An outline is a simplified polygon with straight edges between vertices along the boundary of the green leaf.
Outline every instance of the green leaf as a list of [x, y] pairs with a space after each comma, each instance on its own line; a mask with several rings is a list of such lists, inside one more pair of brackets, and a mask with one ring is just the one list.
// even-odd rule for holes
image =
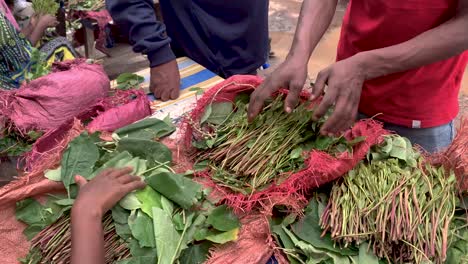
[[[127, 244], [131, 254], [134, 257], [151, 257], [155, 259], [150, 263], [155, 263], [156, 261], [157, 256], [157, 252], [155, 247], [151, 248], [147, 247], [141, 247], [139, 243], [135, 238], [132, 237], [128, 239]], [[153, 227], [151, 229], [153, 232]]]
[[368, 243], [362, 243], [359, 247], [359, 263], [374, 264], [379, 264], [379, 260], [372, 251], [368, 251], [368, 247], [369, 247]]
[[111, 209], [113, 221], [116, 223], [125, 224], [128, 222], [128, 218], [130, 214], [131, 213], [127, 210], [118, 205], [116, 205]]
[[209, 160], [205, 160], [194, 164], [194, 170], [197, 171], [202, 171], [208, 168], [209, 162]]
[[358, 143], [365, 141], [366, 137], [364, 136], [359, 136], [348, 142], [348, 144], [352, 146], [357, 144]]
[[172, 152], [163, 144], [159, 142], [149, 140], [133, 138], [122, 138], [119, 142], [116, 150], [120, 152], [126, 151], [130, 153], [131, 155], [136, 156], [148, 161], [150, 167], [156, 166], [162, 163], [168, 163], [172, 162]]
[[127, 223], [123, 224], [119, 223], [114, 223], [115, 229], [116, 229], [116, 233], [123, 239], [126, 240], [132, 237], [132, 233], [128, 224]]
[[200, 124], [202, 124], [206, 122], [210, 116], [212, 112], [212, 104], [210, 104], [206, 106], [205, 109], [204, 113], [200, 120]]
[[152, 188], [160, 193], [183, 208], [188, 209], [194, 205], [197, 201], [197, 197], [199, 197], [202, 190], [201, 185], [182, 175], [178, 174], [174, 174], [166, 172], [162, 172], [146, 178], [146, 181]]
[[162, 208], [161, 199], [161, 195], [149, 186], [146, 186], [143, 190], [139, 190], [135, 192], [136, 197], [137, 197], [141, 204], [141, 210], [145, 213], [152, 218], [152, 208], [155, 207]]
[[162, 208], [168, 215], [172, 216], [172, 215], [174, 211], [174, 206], [172, 202], [165, 197], [163, 196], [161, 196], [161, 202]]
[[215, 234], [207, 236], [206, 237], [205, 239], [218, 244], [223, 244], [228, 242], [237, 240], [238, 236], [239, 228], [236, 228], [229, 231], [217, 234]]
[[197, 96], [202, 95], [204, 93], [204, 89], [203, 89], [199, 87], [194, 87], [190, 88], [187, 90], [195, 92]]
[[29, 242], [32, 239], [46, 227], [44, 224], [34, 224], [27, 227], [23, 230], [23, 233], [26, 237]]
[[325, 249], [345, 256], [348, 255], [358, 255], [357, 251], [352, 250], [347, 248], [335, 248], [334, 243], [331, 238], [329, 233], [322, 237], [321, 235], [323, 231], [319, 225], [320, 217], [318, 213], [319, 209], [318, 202], [314, 197], [310, 202], [306, 210], [306, 213], [303, 219], [292, 225], [292, 230], [295, 235], [315, 247], [321, 249]]
[[229, 209], [226, 205], [222, 205], [215, 208], [208, 217], [206, 223], [211, 225], [216, 229], [220, 231], [229, 231], [239, 227], [240, 226], [238, 218], [235, 216], [231, 209]]
[[200, 214], [201, 215], [198, 215], [190, 226], [187, 230], [184, 238], [185, 244], [190, 244], [195, 239], [195, 235], [197, 231], [202, 229], [205, 224], [206, 220], [206, 218], [204, 215]]
[[90, 178], [93, 178], [101, 172], [109, 168], [124, 168], [126, 164], [129, 164], [132, 160], [133, 158], [128, 151], [124, 151], [120, 153], [119, 153], [103, 164], [100, 168], [93, 172]]
[[[209, 116], [207, 117], [205, 121], [212, 124], [219, 125], [223, 123], [229, 116], [233, 110], [233, 106], [231, 102], [221, 102], [217, 103], [212, 103], [211, 106], [211, 112]], [[203, 123], [205, 122], [200, 122]]]
[[35, 200], [36, 199], [28, 198], [27, 199], [20, 201], [16, 203], [16, 219], [25, 223], [29, 225], [44, 223], [50, 213], [44, 210], [46, 208]]
[[290, 155], [290, 159], [292, 159], [292, 160], [300, 158], [302, 154], [302, 150], [303, 151], [301, 147], [297, 147], [292, 150]]
[[141, 211], [136, 209], [135, 213], [130, 214], [128, 220], [128, 224], [132, 233], [133, 237], [137, 239], [141, 247], [156, 247], [153, 228], [153, 224], [151, 218]]
[[55, 201], [54, 201], [57, 205], [66, 206], [72, 206], [75, 200], [76, 199], [72, 199], [66, 198], [67, 199], [63, 199]]
[[407, 155], [407, 144], [403, 137], [396, 137], [394, 138], [393, 139], [392, 145], [392, 149], [390, 152], [390, 156], [393, 157], [406, 161]]
[[149, 140], [156, 140], [163, 137], [171, 134], [176, 130], [175, 126], [166, 119], [162, 120], [155, 118], [147, 118], [138, 122], [119, 129], [115, 131], [119, 138], [124, 138], [124, 137], [140, 139]]
[[61, 166], [61, 178], [66, 189], [69, 193], [70, 185], [74, 184], [74, 178], [76, 175], [80, 175], [88, 179], [93, 171], [94, 165], [99, 158], [99, 151], [97, 147], [91, 140], [87, 133], [82, 133], [82, 134], [70, 142], [67, 148], [62, 157]]
[[187, 264], [200, 264], [204, 263], [207, 259], [209, 252], [209, 250], [213, 244], [207, 241], [204, 242], [200, 244], [193, 245], [183, 250], [179, 259], [180, 263]]
[[170, 216], [163, 210], [159, 208], [153, 207], [153, 219], [154, 231], [156, 246], [158, 254], [158, 264], [172, 264], [178, 255], [178, 246], [180, 238], [179, 233], [175, 229]]
[[133, 193], [128, 193], [124, 198], [119, 201], [119, 205], [123, 208], [129, 210], [133, 210], [140, 209], [142, 205], [135, 195], [135, 193], [131, 192]]
[[318, 150], [325, 150], [329, 148], [331, 146], [335, 139], [331, 137], [325, 136], [319, 136], [315, 142], [314, 147], [314, 148]]
[[61, 174], [61, 167], [56, 168], [58, 169], [51, 170], [47, 170], [45, 174], [43, 175], [47, 178], [52, 181], [60, 182], [62, 181]]

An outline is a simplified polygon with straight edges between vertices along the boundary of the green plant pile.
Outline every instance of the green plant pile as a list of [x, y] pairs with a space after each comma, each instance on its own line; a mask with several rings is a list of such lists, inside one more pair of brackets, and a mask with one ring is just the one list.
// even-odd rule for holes
[[450, 230], [450, 224], [453, 219], [457, 200], [456, 179], [453, 172], [448, 172], [442, 167], [436, 168], [420, 159], [416, 160], [418, 154], [414, 150], [409, 142], [398, 136], [388, 136], [383, 146], [375, 150], [369, 163], [362, 163], [348, 173], [344, 178], [343, 182], [337, 183], [333, 186], [327, 210], [322, 220], [322, 227], [331, 232], [333, 238], [345, 244], [355, 242], [370, 241], [375, 253], [380, 257], [398, 262], [411, 261], [419, 263], [429, 260], [440, 263], [445, 260]]
[[279, 245], [291, 264], [378, 264], [379, 260], [372, 251], [368, 250], [368, 246], [365, 242], [358, 246], [352, 245], [345, 247], [336, 246], [329, 233], [322, 235], [323, 231], [320, 226], [320, 218], [325, 208], [328, 198], [327, 194], [323, 193], [314, 193], [308, 205], [304, 211], [304, 215], [300, 218], [295, 214], [291, 214], [284, 217], [273, 217], [270, 223], [272, 233], [278, 245]]
[[97, 11], [101, 10], [106, 7], [105, 6], [105, 1], [103, 0], [69, 0], [68, 2], [68, 6], [71, 10], [84, 11]]
[[31, 52], [31, 56], [29, 65], [30, 65], [29, 69], [27, 69], [25, 76], [25, 81], [29, 83], [31, 81], [41, 77], [47, 75], [51, 72], [51, 65], [49, 65], [46, 59], [46, 54], [35, 48], [32, 48]]
[[41, 132], [31, 131], [24, 135], [21, 135], [12, 131], [9, 131], [5, 128], [4, 131], [0, 133], [1, 134], [0, 141], [0, 157], [5, 156], [13, 157], [17, 157], [21, 156], [32, 149], [32, 146], [37, 139], [44, 134]]
[[158, 263], [162, 264], [181, 263], [202, 263], [205, 259], [209, 249], [212, 245], [225, 243], [236, 239], [239, 229], [239, 221], [226, 206], [214, 206], [214, 202], [207, 199], [208, 191], [191, 179], [191, 172], [178, 174], [171, 170], [172, 153], [166, 146], [155, 140], [172, 133], [175, 129], [170, 120], [160, 120], [150, 118], [120, 129], [113, 133], [113, 142], [102, 142], [97, 134], [89, 135], [85, 133], [72, 140], [63, 155], [60, 167], [46, 172], [45, 176], [51, 180], [63, 182], [68, 194], [62, 197], [52, 197], [44, 206], [31, 199], [17, 203], [17, 219], [29, 225], [24, 233], [32, 242], [32, 246], [28, 255], [21, 262], [26, 263], [70, 263], [70, 209], [78, 192], [73, 177], [78, 174], [90, 180], [106, 168], [116, 168], [133, 167], [133, 173], [143, 178], [147, 184], [146, 188], [128, 194], [103, 219], [105, 234], [106, 259], [108, 263]]
[[55, 16], [59, 8], [59, 3], [55, 0], [32, 0], [32, 7], [35, 12], [35, 14], [40, 15], [45, 15], [47, 14]]
[[363, 138], [358, 138], [350, 142], [343, 137], [335, 137], [321, 136], [319, 130], [326, 117], [316, 121], [311, 120], [313, 112], [309, 102], [301, 103], [291, 114], [284, 114], [283, 96], [279, 96], [267, 104], [263, 111], [249, 124], [247, 120], [248, 95], [238, 95], [234, 104], [229, 102], [213, 103], [208, 105], [198, 125], [192, 124], [195, 130], [193, 144], [202, 154], [197, 154], [200, 162], [205, 160], [212, 173], [212, 179], [222, 186], [228, 187], [237, 192], [248, 194], [265, 188], [274, 182], [279, 184], [293, 172], [300, 170], [303, 166], [305, 157], [304, 153], [313, 149], [325, 151], [334, 154], [352, 150], [353, 145], [363, 140]]
[[131, 73], [123, 73], [118, 76], [116, 80], [117, 84], [117, 89], [124, 90], [128, 90], [132, 89], [137, 88], [144, 82], [144, 77]]

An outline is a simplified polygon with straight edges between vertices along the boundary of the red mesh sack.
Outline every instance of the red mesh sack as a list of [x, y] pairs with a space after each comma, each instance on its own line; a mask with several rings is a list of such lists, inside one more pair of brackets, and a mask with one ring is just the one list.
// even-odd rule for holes
[[[100, 114], [90, 122], [86, 128], [88, 132], [93, 133], [97, 131], [113, 132], [113, 131], [142, 119], [150, 115], [151, 113], [150, 103], [142, 89], [138, 91], [121, 91], [119, 96], [112, 97], [105, 103], [111, 105], [111, 108]], [[131, 97], [137, 97], [133, 100], [125, 100]]]
[[101, 65], [87, 63], [83, 60], [76, 60], [57, 64], [54, 67], [54, 72], [23, 85], [20, 89], [12, 91], [5, 91], [0, 94], [0, 110], [10, 122], [9, 123], [18, 131], [22, 133], [32, 130], [48, 131], [56, 128], [86, 111], [107, 96], [110, 86], [109, 80]]
[[[203, 183], [213, 189], [212, 195], [224, 203], [239, 211], [248, 212], [259, 206], [269, 212], [273, 206], [278, 204], [285, 205], [294, 211], [299, 212], [307, 203], [306, 195], [308, 191], [337, 179], [353, 168], [359, 162], [364, 159], [370, 148], [384, 140], [382, 136], [388, 133], [379, 122], [371, 120], [363, 120], [356, 123], [353, 127], [345, 133], [345, 137], [350, 140], [363, 136], [365, 140], [355, 145], [352, 154], [345, 152], [335, 157], [325, 152], [313, 150], [306, 155], [305, 168], [300, 171], [293, 173], [284, 181], [280, 185], [274, 184], [264, 190], [247, 195], [235, 192], [212, 181], [209, 170], [196, 175], [203, 179]], [[233, 102], [236, 95], [240, 93], [253, 91], [262, 82], [261, 78], [254, 76], [233, 76], [209, 90], [198, 100], [194, 109], [183, 123], [184, 135], [184, 145], [187, 150], [194, 151], [191, 146], [194, 131], [192, 125], [200, 120], [207, 106], [213, 102]], [[300, 95], [302, 99], [310, 98], [308, 93], [304, 92]], [[288, 91], [281, 91], [282, 94]]]

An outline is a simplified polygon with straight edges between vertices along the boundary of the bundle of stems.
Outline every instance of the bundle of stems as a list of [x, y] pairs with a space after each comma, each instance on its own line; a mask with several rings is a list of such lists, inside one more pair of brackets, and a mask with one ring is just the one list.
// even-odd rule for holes
[[456, 179], [453, 173], [420, 161], [418, 166], [413, 168], [401, 166], [401, 162], [396, 159], [387, 159], [367, 164], [363, 162], [348, 174], [341, 183], [335, 183], [327, 206], [321, 218], [321, 225], [325, 232], [330, 232], [333, 239], [346, 245], [356, 242], [358, 244], [365, 241], [369, 241], [376, 255], [387, 259], [393, 263], [401, 263], [405, 262], [418, 263], [429, 261], [442, 264], [445, 259], [451, 233], [450, 224], [454, 216], [456, 204]]
[[223, 185], [238, 191], [250, 193], [258, 190], [270, 183], [276, 181], [283, 175], [302, 167], [302, 163], [299, 158], [301, 153], [297, 153], [296, 157], [291, 157], [291, 153], [307, 140], [316, 136], [312, 131], [312, 112], [306, 103], [299, 105], [291, 114], [284, 114], [283, 107], [283, 98], [279, 96], [265, 107], [264, 111], [257, 117], [252, 124], [248, 124], [246, 107], [238, 107], [235, 112], [216, 132], [218, 144], [213, 148], [206, 150], [199, 158], [203, 160], [210, 160], [210, 166], [213, 172], [213, 179]]
[[[71, 262], [71, 223], [70, 214], [68, 213], [61, 217], [53, 224], [47, 227], [39, 233], [31, 240], [30, 263], [53, 264], [65, 264]], [[114, 224], [112, 219], [112, 215], [108, 212], [103, 219], [103, 226], [105, 246], [105, 257], [106, 263], [113, 263], [118, 260], [129, 258], [131, 255], [126, 243], [120, 238], [116, 232]], [[39, 254], [33, 254], [33, 252], [38, 250]]]

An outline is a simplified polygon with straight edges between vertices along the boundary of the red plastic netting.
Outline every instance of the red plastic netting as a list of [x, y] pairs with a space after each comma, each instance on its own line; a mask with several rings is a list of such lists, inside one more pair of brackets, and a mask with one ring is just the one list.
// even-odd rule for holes
[[[300, 212], [307, 203], [306, 195], [308, 191], [337, 179], [353, 168], [359, 162], [364, 159], [369, 150], [373, 145], [378, 144], [383, 140], [382, 136], [388, 133], [379, 122], [370, 119], [357, 122], [353, 127], [344, 134], [348, 140], [363, 136], [365, 140], [355, 145], [352, 154], [345, 152], [336, 157], [330, 155], [322, 151], [310, 151], [305, 162], [306, 168], [289, 176], [285, 181], [278, 185], [273, 184], [265, 190], [248, 195], [234, 192], [213, 182], [209, 171], [199, 172], [197, 176], [204, 179], [203, 183], [213, 189], [212, 195], [219, 199], [221, 203], [225, 203], [238, 211], [248, 212], [259, 206], [267, 212], [271, 211], [272, 207], [279, 204], [288, 206], [293, 211]], [[187, 151], [193, 151], [191, 146], [193, 137], [193, 124], [199, 121], [204, 112], [206, 106], [213, 102], [229, 101], [233, 102], [236, 95], [240, 93], [253, 91], [262, 82], [261, 78], [254, 76], [234, 76], [208, 90], [197, 103], [194, 109], [183, 123], [184, 135], [184, 144]], [[308, 99], [308, 94], [304, 92], [301, 96]], [[280, 91], [284, 94], [288, 91]]]

